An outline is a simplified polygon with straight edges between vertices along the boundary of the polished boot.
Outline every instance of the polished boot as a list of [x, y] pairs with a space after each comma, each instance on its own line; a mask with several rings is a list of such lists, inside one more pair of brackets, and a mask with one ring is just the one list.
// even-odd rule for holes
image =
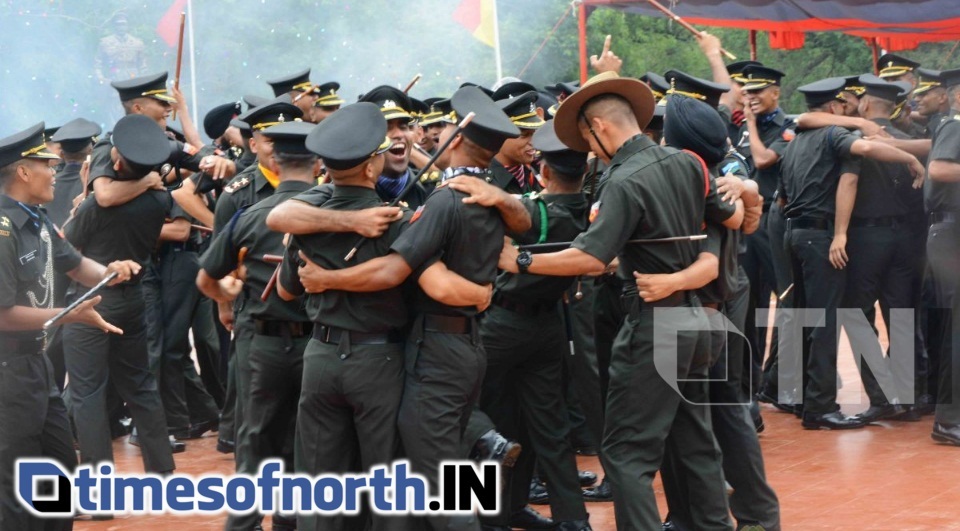
[[839, 410], [834, 412], [817, 415], [804, 412], [802, 419], [802, 426], [806, 429], [829, 429], [833, 430], [852, 429], [862, 428], [867, 424], [859, 418], [844, 416]]
[[514, 528], [527, 529], [552, 529], [557, 525], [552, 519], [545, 517], [528, 505], [522, 509], [512, 512], [510, 520], [510, 526]]

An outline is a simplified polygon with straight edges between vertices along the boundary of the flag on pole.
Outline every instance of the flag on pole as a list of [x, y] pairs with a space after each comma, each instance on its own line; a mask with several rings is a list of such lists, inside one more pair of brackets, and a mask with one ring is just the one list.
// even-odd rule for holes
[[169, 47], [173, 47], [177, 45], [179, 39], [180, 13], [183, 12], [187, 4], [187, 0], [174, 0], [172, 4], [160, 19], [156, 28], [156, 32]]
[[495, 24], [495, 0], [462, 0], [453, 13], [452, 17], [454, 21], [461, 25], [471, 32], [474, 37], [485, 44], [492, 47], [496, 47]]

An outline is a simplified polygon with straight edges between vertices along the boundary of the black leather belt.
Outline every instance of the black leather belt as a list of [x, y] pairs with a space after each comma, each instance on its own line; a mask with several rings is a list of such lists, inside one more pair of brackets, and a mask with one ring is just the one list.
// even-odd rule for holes
[[832, 230], [832, 223], [828, 220], [817, 218], [806, 218], [801, 217], [797, 218], [787, 219], [787, 230], [797, 229], [820, 230]]
[[255, 333], [258, 335], [276, 337], [290, 337], [297, 338], [307, 336], [311, 334], [314, 328], [314, 323], [310, 322], [277, 321], [254, 319]]
[[332, 344], [338, 344], [349, 336], [349, 340], [352, 345], [374, 345], [402, 343], [404, 339], [400, 332], [394, 331], [383, 333], [369, 333], [353, 331], [337, 327], [322, 325], [318, 325], [313, 330], [313, 338], [323, 343]]
[[452, 316], [448, 316], [432, 314], [424, 314], [423, 319], [424, 327], [424, 331], [428, 332], [454, 334], [467, 334], [471, 333], [475, 325], [475, 321], [473, 317]]
[[190, 252], [199, 252], [199, 246], [196, 242], [190, 241], [185, 242], [168, 242], [167, 245], [168, 249], [175, 252], [179, 252], [183, 251]]
[[43, 349], [43, 343], [42, 338], [36, 337], [11, 337], [0, 337], [0, 360], [8, 360], [26, 356], [40, 354]]
[[499, 293], [495, 293], [492, 300], [492, 304], [521, 315], [535, 317], [550, 312], [555, 312], [558, 308], [558, 301], [547, 303], [525, 303], [521, 302]]
[[929, 224], [944, 223], [956, 223], [960, 219], [960, 215], [953, 212], [931, 212], [929, 216]]
[[666, 307], [679, 307], [690, 306], [693, 296], [693, 292], [689, 291], [681, 291], [675, 292], [669, 296], [654, 302], [647, 302], [642, 300], [636, 290], [629, 290], [625, 289], [621, 296], [621, 307], [624, 312], [635, 318], [639, 316], [640, 311], [645, 308]]
[[851, 218], [850, 222], [850, 226], [860, 228], [883, 227], [894, 227], [905, 224], [907, 221], [907, 217], [903, 216], [889, 216], [885, 217], [863, 218]]

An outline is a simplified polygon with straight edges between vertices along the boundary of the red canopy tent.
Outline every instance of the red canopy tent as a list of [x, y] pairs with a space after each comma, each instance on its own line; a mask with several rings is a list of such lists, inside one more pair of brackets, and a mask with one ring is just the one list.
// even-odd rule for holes
[[[914, 49], [921, 42], [960, 40], [960, 0], [895, 0], [875, 1], [853, 0], [677, 0], [666, 5], [677, 15], [693, 25], [737, 28], [769, 32], [771, 48], [795, 49], [803, 47], [805, 32], [837, 31], [865, 38], [872, 45], [892, 51]], [[581, 0], [579, 11], [581, 77], [586, 80], [586, 18], [594, 8], [606, 7], [649, 16], [665, 16], [644, 0]]]

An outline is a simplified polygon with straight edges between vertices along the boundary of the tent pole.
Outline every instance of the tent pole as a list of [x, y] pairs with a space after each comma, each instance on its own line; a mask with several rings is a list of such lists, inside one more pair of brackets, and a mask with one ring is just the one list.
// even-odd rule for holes
[[871, 38], [871, 44], [872, 54], [874, 69], [874, 74], [879, 76], [879, 68], [878, 64], [879, 56], [879, 46], [878, 42], [876, 38]]
[[577, 4], [578, 10], [578, 23], [579, 45], [580, 69], [580, 80], [582, 86], [587, 80], [588, 73], [587, 66], [587, 45], [586, 22], [586, 9], [582, 0]]
[[756, 40], [757, 36], [757, 30], [749, 30], [749, 40], [751, 60], [756, 62], [757, 58], [757, 44]]

